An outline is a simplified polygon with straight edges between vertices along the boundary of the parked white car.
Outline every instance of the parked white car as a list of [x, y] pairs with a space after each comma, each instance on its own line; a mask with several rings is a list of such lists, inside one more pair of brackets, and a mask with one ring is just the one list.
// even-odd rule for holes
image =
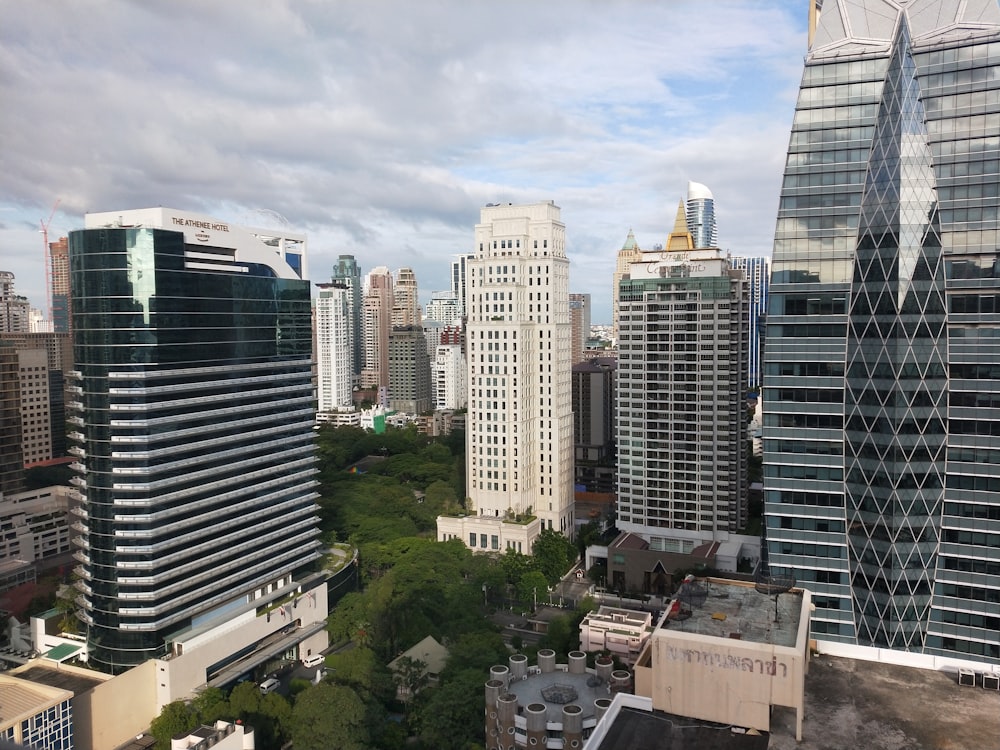
[[312, 654], [302, 658], [302, 664], [308, 668], [313, 668], [322, 665], [325, 660], [324, 656], [321, 654]]

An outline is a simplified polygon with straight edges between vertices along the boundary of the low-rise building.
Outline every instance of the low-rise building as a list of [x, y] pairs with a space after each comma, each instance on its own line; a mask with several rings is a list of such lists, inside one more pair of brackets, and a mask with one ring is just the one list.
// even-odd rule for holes
[[800, 589], [785, 589], [772, 582], [750, 583], [713, 578], [695, 579], [689, 576], [680, 588], [667, 613], [651, 635], [634, 668], [636, 695], [650, 697], [653, 710], [768, 732], [772, 705], [787, 707], [796, 711], [796, 739], [801, 739], [805, 676], [808, 666], [811, 593]]
[[206, 750], [211, 747], [215, 750], [254, 750], [255, 746], [254, 730], [238, 722], [234, 723], [218, 720], [211, 726], [202, 726], [194, 730], [174, 737], [171, 741], [171, 750]]
[[0, 740], [35, 750], [74, 750], [72, 704], [73, 693], [67, 690], [36, 683], [0, 673]]
[[570, 750], [580, 749], [611, 703], [615, 693], [631, 691], [632, 682], [631, 673], [626, 670], [615, 670], [610, 657], [597, 660], [594, 668], [587, 668], [587, 655], [581, 651], [570, 651], [567, 663], [556, 663], [556, 653], [549, 648], [538, 651], [538, 665], [529, 666], [526, 655], [514, 654], [509, 657], [508, 664], [491, 666], [490, 678], [485, 684], [485, 733], [487, 750], [513, 750], [517, 748], [563, 748]]
[[580, 625], [580, 649], [587, 652], [600, 651], [609, 653], [629, 665], [634, 664], [653, 630], [652, 613], [602, 605], [596, 612], [591, 612], [586, 615]]

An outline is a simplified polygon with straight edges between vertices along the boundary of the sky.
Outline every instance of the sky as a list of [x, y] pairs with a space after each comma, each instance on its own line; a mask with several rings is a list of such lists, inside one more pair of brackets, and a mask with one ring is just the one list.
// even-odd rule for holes
[[308, 234], [310, 280], [327, 282], [338, 254], [354, 254], [365, 273], [378, 265], [414, 268], [424, 303], [434, 291], [448, 289], [452, 256], [473, 251], [473, 230], [486, 203], [554, 201], [566, 226], [571, 291], [592, 294], [592, 322], [610, 322], [614, 259], [631, 228], [643, 250], [665, 241], [690, 180], [708, 185], [715, 197], [720, 246], [737, 255], [770, 255], [786, 148], [806, 44], [807, 0], [419, 0], [134, 0], [0, 0], [0, 269], [14, 272], [17, 290], [41, 309], [46, 305], [42, 224], [51, 214], [50, 241], [82, 227], [84, 213], [163, 205], [257, 227], [283, 226]]

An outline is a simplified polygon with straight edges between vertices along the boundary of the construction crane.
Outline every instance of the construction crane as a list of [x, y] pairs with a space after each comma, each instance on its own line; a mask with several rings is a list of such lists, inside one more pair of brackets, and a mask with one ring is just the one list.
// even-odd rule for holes
[[46, 297], [47, 307], [47, 321], [54, 325], [52, 303], [52, 280], [51, 253], [49, 244], [48, 233], [49, 226], [60, 203], [61, 199], [57, 199], [53, 205], [49, 216], [46, 221], [40, 221], [43, 244]]

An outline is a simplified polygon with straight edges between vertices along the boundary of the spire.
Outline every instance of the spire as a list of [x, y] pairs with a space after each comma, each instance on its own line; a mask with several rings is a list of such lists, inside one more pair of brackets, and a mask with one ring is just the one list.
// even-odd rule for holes
[[631, 250], [639, 250], [632, 228], [630, 228], [628, 232], [627, 238], [621, 249], [624, 251]]
[[685, 251], [694, 249], [694, 240], [688, 228], [684, 200], [679, 202], [674, 226], [672, 231], [668, 236], [665, 246], [666, 251]]

